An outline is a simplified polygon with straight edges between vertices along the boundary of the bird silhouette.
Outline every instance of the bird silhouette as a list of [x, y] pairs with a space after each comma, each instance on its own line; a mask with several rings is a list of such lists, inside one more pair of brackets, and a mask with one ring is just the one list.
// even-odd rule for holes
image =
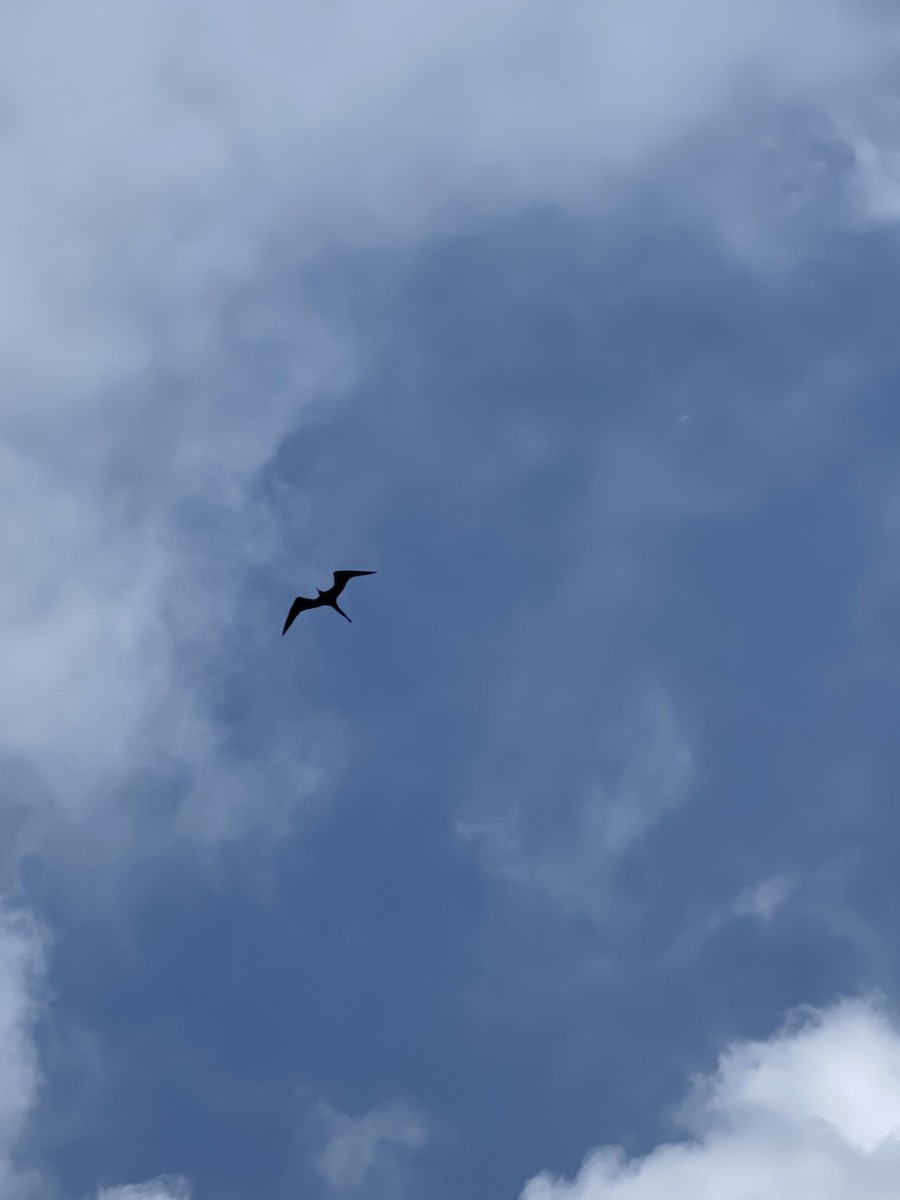
[[333, 573], [334, 581], [331, 587], [324, 591], [317, 589], [318, 595], [315, 599], [300, 596], [296, 597], [289, 611], [283, 630], [282, 637], [300, 613], [306, 610], [322, 606], [330, 606], [349, 621], [351, 620], [338, 604], [337, 599], [350, 579], [354, 577], [376, 574], [372, 571], [339, 570]]

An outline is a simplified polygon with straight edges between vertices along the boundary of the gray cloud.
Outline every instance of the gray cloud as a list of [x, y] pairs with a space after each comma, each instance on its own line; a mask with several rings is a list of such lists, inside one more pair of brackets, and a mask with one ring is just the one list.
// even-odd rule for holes
[[47, 942], [46, 931], [24, 911], [5, 907], [0, 913], [0, 1057], [3, 1063], [2, 1080], [0, 1084], [0, 1194], [11, 1200], [32, 1194], [36, 1175], [18, 1160], [19, 1142], [37, 1097], [41, 1077], [34, 1044], [34, 1031], [40, 1008]]
[[[323, 562], [329, 555], [301, 520], [290, 548], [257, 488], [266, 466], [313, 400], [346, 392], [367, 366], [353, 330], [325, 319], [298, 278], [311, 258], [335, 245], [398, 247], [543, 202], [589, 212], [613, 205], [621, 184], [674, 172], [683, 195], [726, 246], [751, 259], [765, 218], [722, 163], [687, 185], [671, 164], [688, 141], [754, 103], [789, 99], [825, 113], [854, 151], [855, 212], [867, 220], [895, 220], [894, 165], [878, 80], [897, 38], [894, 21], [852, 4], [649, 0], [629, 5], [458, 2], [426, 7], [409, 0], [298, 5], [279, 0], [251, 5], [194, 0], [175, 9], [92, 0], [75, 10], [58, 0], [44, 0], [0, 17], [0, 145], [8, 187], [0, 201], [0, 469], [8, 490], [0, 522], [0, 722], [2, 755], [61, 842], [82, 817], [117, 834], [116, 849], [126, 847], [143, 774], [156, 773], [181, 797], [174, 829], [200, 839], [234, 838], [258, 823], [282, 830], [340, 768], [341, 729], [313, 709], [306, 736], [278, 725], [248, 757], [231, 749], [217, 706], [227, 631], [240, 627], [240, 588], [261, 563], [287, 580], [301, 548]], [[586, 799], [574, 818], [571, 853], [525, 855], [525, 870], [570, 903], [582, 903], [600, 858], [641, 838], [683, 796], [688, 756], [674, 716], [652, 727], [621, 790]], [[11, 1196], [24, 1184], [12, 1157], [40, 1081], [31, 1034], [44, 935], [24, 917], [11, 915], [0, 931], [7, 992], [0, 1005], [0, 1034], [14, 1087], [0, 1104], [0, 1157]], [[338, 1132], [326, 1172], [358, 1172], [379, 1141], [413, 1137], [354, 1127]], [[184, 1194], [183, 1184], [165, 1181], [102, 1192], [103, 1200], [148, 1200]], [[264, 637], [249, 631], [240, 651], [248, 662]]]
[[[188, 826], [241, 829], [241, 784], [234, 790], [234, 820], [216, 818], [217, 799], [241, 770], [225, 752], [203, 680], [249, 563], [262, 558], [286, 568], [280, 538], [252, 497], [255, 480], [306, 402], [324, 390], [341, 391], [355, 375], [354, 352], [344, 330], [324, 327], [301, 296], [289, 320], [271, 291], [273, 254], [296, 262], [335, 240], [382, 245], [422, 238], [444, 227], [544, 201], [595, 208], [621, 177], [656, 169], [660, 156], [728, 110], [741, 88], [826, 102], [868, 86], [888, 49], [883, 24], [855, 6], [649, 2], [615, 9], [581, 2], [562, 13], [543, 4], [444, 5], [424, 11], [403, 0], [377, 6], [212, 5], [198, 0], [171, 13], [147, 4], [124, 11], [96, 0], [73, 17], [63, 3], [50, 1], [6, 16], [3, 154], [13, 186], [4, 197], [0, 241], [5, 475], [12, 489], [0, 533], [7, 573], [2, 592], [5, 750], [35, 762], [53, 792], [78, 806], [141, 766], [175, 765], [208, 793]], [[234, 380], [229, 340], [280, 362], [279, 380], [261, 390], [253, 375]], [[230, 532], [213, 547], [186, 531], [179, 507], [192, 499], [212, 506]], [[263, 784], [270, 795], [295, 787], [307, 766], [293, 751]], [[236, 302], [241, 315], [236, 330], [225, 315]], [[725, 212], [741, 200], [728, 194], [716, 202]], [[186, 646], [196, 670], [181, 666]]]

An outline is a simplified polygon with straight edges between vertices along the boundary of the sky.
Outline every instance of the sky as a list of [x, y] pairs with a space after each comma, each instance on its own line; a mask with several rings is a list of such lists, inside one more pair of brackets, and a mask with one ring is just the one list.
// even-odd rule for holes
[[[895, 1200], [900, 1164], [899, 882], [900, 542], [900, 141], [897, 131], [900, 12], [874, 0], [259, 0], [34, 0], [0, 5], [0, 1068], [0, 1200]], [[338, 567], [376, 571], [344, 592], [350, 626], [328, 610], [306, 613], [280, 637], [292, 597], [326, 587]]]

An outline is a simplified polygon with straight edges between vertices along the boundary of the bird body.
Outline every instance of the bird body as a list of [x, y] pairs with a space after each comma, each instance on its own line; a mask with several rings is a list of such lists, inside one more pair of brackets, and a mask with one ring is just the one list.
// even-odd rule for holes
[[288, 615], [283, 630], [283, 637], [299, 613], [308, 609], [325, 606], [330, 606], [346, 619], [351, 620], [338, 604], [337, 599], [350, 579], [354, 577], [375, 574], [376, 572], [370, 571], [338, 570], [333, 573], [334, 581], [331, 587], [325, 591], [317, 588], [318, 595], [316, 599], [299, 596], [295, 598]]

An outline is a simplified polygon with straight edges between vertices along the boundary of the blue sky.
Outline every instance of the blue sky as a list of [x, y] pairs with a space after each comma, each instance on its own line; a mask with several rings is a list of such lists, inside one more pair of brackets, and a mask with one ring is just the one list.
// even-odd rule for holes
[[[0, 203], [0, 462], [2, 466], [0, 988], [0, 1200], [403, 1200], [787, 1200], [895, 1200], [900, 1157], [900, 982], [896, 964], [900, 538], [896, 59], [900, 23], [889, 5], [844, 2], [503, 0], [134, 4], [40, 2], [2, 14], [4, 190]], [[286, 608], [342, 567], [377, 570], [344, 593], [352, 626], [328, 612], [305, 613], [282, 640]]]

